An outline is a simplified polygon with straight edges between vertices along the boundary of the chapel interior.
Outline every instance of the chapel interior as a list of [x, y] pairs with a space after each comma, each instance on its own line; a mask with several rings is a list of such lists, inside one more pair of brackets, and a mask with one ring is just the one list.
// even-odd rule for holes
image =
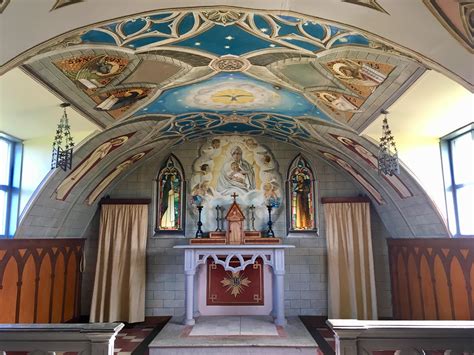
[[402, 354], [474, 354], [474, 43], [474, 2], [465, 0], [314, 0], [248, 1], [0, 0], [0, 354]]

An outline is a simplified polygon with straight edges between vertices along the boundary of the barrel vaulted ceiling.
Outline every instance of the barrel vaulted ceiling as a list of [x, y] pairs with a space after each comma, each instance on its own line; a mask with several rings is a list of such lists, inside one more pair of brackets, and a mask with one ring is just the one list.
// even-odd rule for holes
[[[426, 194], [404, 169], [400, 177], [382, 177], [377, 174], [376, 161], [377, 146], [358, 135], [429, 68], [430, 59], [355, 27], [290, 11], [254, 10], [232, 7], [206, 7], [150, 11], [86, 26], [49, 41], [26, 54], [21, 67], [104, 129], [83, 145], [76, 153], [72, 172], [56, 171], [36, 198], [36, 202], [63, 210], [56, 219], [52, 217], [48, 234], [64, 234], [63, 225], [71, 215], [83, 213], [87, 207], [95, 204], [122, 177], [161, 152], [186, 141], [231, 134], [246, 134], [269, 137], [298, 147], [348, 174], [365, 190], [379, 210], [386, 225], [390, 225], [388, 210], [394, 211], [398, 223], [404, 226], [397, 235], [446, 235], [446, 229], [433, 207], [425, 213], [434, 221], [429, 231], [415, 219], [415, 207], [426, 203]], [[391, 15], [381, 5], [382, 1], [365, 1], [364, 10], [386, 17]], [[87, 171], [75, 180], [71, 178], [79, 171]], [[350, 1], [353, 7], [363, 1]], [[67, 8], [81, 5], [75, 2]], [[108, 152], [100, 155], [105, 146]]]

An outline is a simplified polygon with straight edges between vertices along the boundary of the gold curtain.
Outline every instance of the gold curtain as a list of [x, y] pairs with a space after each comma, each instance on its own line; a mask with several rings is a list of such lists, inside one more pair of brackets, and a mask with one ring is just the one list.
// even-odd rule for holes
[[326, 233], [328, 249], [328, 312], [330, 318], [353, 319], [377, 319], [377, 308], [373, 258], [371, 238], [370, 209], [369, 203], [328, 203], [324, 205], [326, 225]]
[[102, 205], [101, 209], [98, 253], [94, 286], [90, 318], [90, 322], [104, 322], [123, 321], [131, 323], [144, 321], [146, 249], [148, 218], [148, 205]]

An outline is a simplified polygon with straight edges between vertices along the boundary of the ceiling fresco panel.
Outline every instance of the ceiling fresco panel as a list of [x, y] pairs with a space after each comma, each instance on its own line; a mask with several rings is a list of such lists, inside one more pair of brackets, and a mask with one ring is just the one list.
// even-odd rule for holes
[[180, 66], [170, 63], [160, 61], [150, 60], [143, 60], [134, 72], [123, 81], [125, 83], [133, 83], [138, 82], [149, 83], [159, 85], [173, 77], [183, 69]]
[[275, 50], [271, 49], [254, 55], [251, 54], [245, 57], [251, 62], [252, 65], [259, 66], [266, 66], [279, 61], [283, 60], [296, 58], [300, 59], [307, 58], [316, 58], [316, 56], [308, 54], [303, 54], [296, 51], [283, 51]]
[[[304, 90], [305, 89], [314, 87], [327, 86], [339, 88], [338, 83], [322, 72], [320, 66], [314, 64], [317, 62], [313, 59], [306, 63], [302, 63], [295, 59], [290, 61], [284, 61], [287, 63], [276, 63], [271, 66], [272, 70], [281, 73], [286, 79], [286, 81], [292, 83], [294, 86], [299, 87]], [[345, 90], [343, 86], [341, 90]]]
[[129, 62], [128, 58], [118, 57], [114, 57], [103, 54], [104, 55], [90, 56], [83, 56], [73, 57], [55, 62], [54, 63], [62, 73], [81, 87], [89, 94], [95, 89], [105, 86], [124, 71]]
[[365, 98], [369, 96], [375, 91], [377, 87], [383, 83], [394, 68], [394, 66], [387, 64], [378, 62], [347, 59], [339, 59], [325, 63], [327, 68], [342, 84], [346, 86], [359, 96]]
[[154, 102], [138, 111], [135, 115], [162, 113], [181, 114], [198, 110], [225, 113], [238, 113], [263, 112], [294, 116], [303, 116], [311, 114], [322, 119], [331, 120], [303, 96], [295, 92], [283, 88], [275, 89], [271, 84], [257, 80], [241, 73], [221, 73], [203, 82], [189, 86], [169, 90], [160, 95]]
[[448, 31], [467, 49], [472, 53], [474, 52], [474, 2], [467, 0], [423, 0], [425, 4], [433, 14]]
[[342, 2], [345, 2], [361, 6], [368, 8], [388, 14], [388, 12], [379, 4], [377, 0], [342, 0]]
[[104, 111], [117, 120], [124, 116], [127, 112], [135, 107], [143, 100], [153, 95], [153, 89], [148, 87], [126, 87], [128, 88], [115, 89], [111, 91], [98, 93], [96, 95], [92, 95], [91, 97], [97, 105], [95, 109], [99, 111]]
[[365, 100], [359, 97], [349, 95], [334, 91], [326, 90], [322, 91], [316, 90], [310, 93], [315, 95], [322, 104], [335, 116], [339, 118], [344, 122], [349, 122], [357, 111], [359, 113], [359, 109]]
[[[74, 82], [84, 93], [73, 90], [68, 96], [75, 105], [106, 126], [117, 120], [145, 115], [162, 114], [180, 115], [189, 112], [214, 112], [244, 116], [250, 113], [261, 112], [284, 116], [305, 117], [348, 123], [355, 115], [360, 122], [361, 100], [370, 98], [373, 103], [378, 95], [377, 91], [397, 65], [387, 64], [390, 55], [380, 56], [379, 60], [364, 60], [372, 53], [388, 53], [389, 49], [374, 50], [374, 41], [362, 33], [306, 17], [278, 14], [262, 11], [209, 9], [205, 10], [160, 11], [109, 23], [82, 32], [79, 39], [67, 40], [68, 51], [80, 44], [81, 52], [59, 60], [50, 59], [62, 74]], [[53, 81], [55, 90], [59, 92], [71, 91], [72, 86], [57, 80], [57, 73], [51, 73], [54, 78], [30, 65], [36, 76], [47, 82]], [[127, 53], [116, 52], [112, 54], [111, 45]], [[44, 66], [48, 58], [43, 54], [40, 60]], [[399, 56], [397, 63], [406, 60]], [[242, 126], [236, 131], [248, 129]], [[84, 55], [84, 50], [92, 54]]]

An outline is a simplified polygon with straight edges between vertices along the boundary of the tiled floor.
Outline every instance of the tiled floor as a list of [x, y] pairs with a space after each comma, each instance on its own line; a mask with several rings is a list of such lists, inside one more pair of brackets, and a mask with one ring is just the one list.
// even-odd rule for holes
[[138, 327], [132, 328], [124, 328], [117, 336], [115, 343], [114, 349], [114, 353], [120, 355], [131, 355], [132, 351], [136, 349], [145, 339], [149, 335], [153, 329], [147, 326], [143, 328]]
[[137, 355], [148, 354], [148, 344], [166, 324], [170, 317], [148, 317], [144, 323], [128, 324], [120, 331], [116, 338], [114, 346], [114, 354], [119, 355]]

